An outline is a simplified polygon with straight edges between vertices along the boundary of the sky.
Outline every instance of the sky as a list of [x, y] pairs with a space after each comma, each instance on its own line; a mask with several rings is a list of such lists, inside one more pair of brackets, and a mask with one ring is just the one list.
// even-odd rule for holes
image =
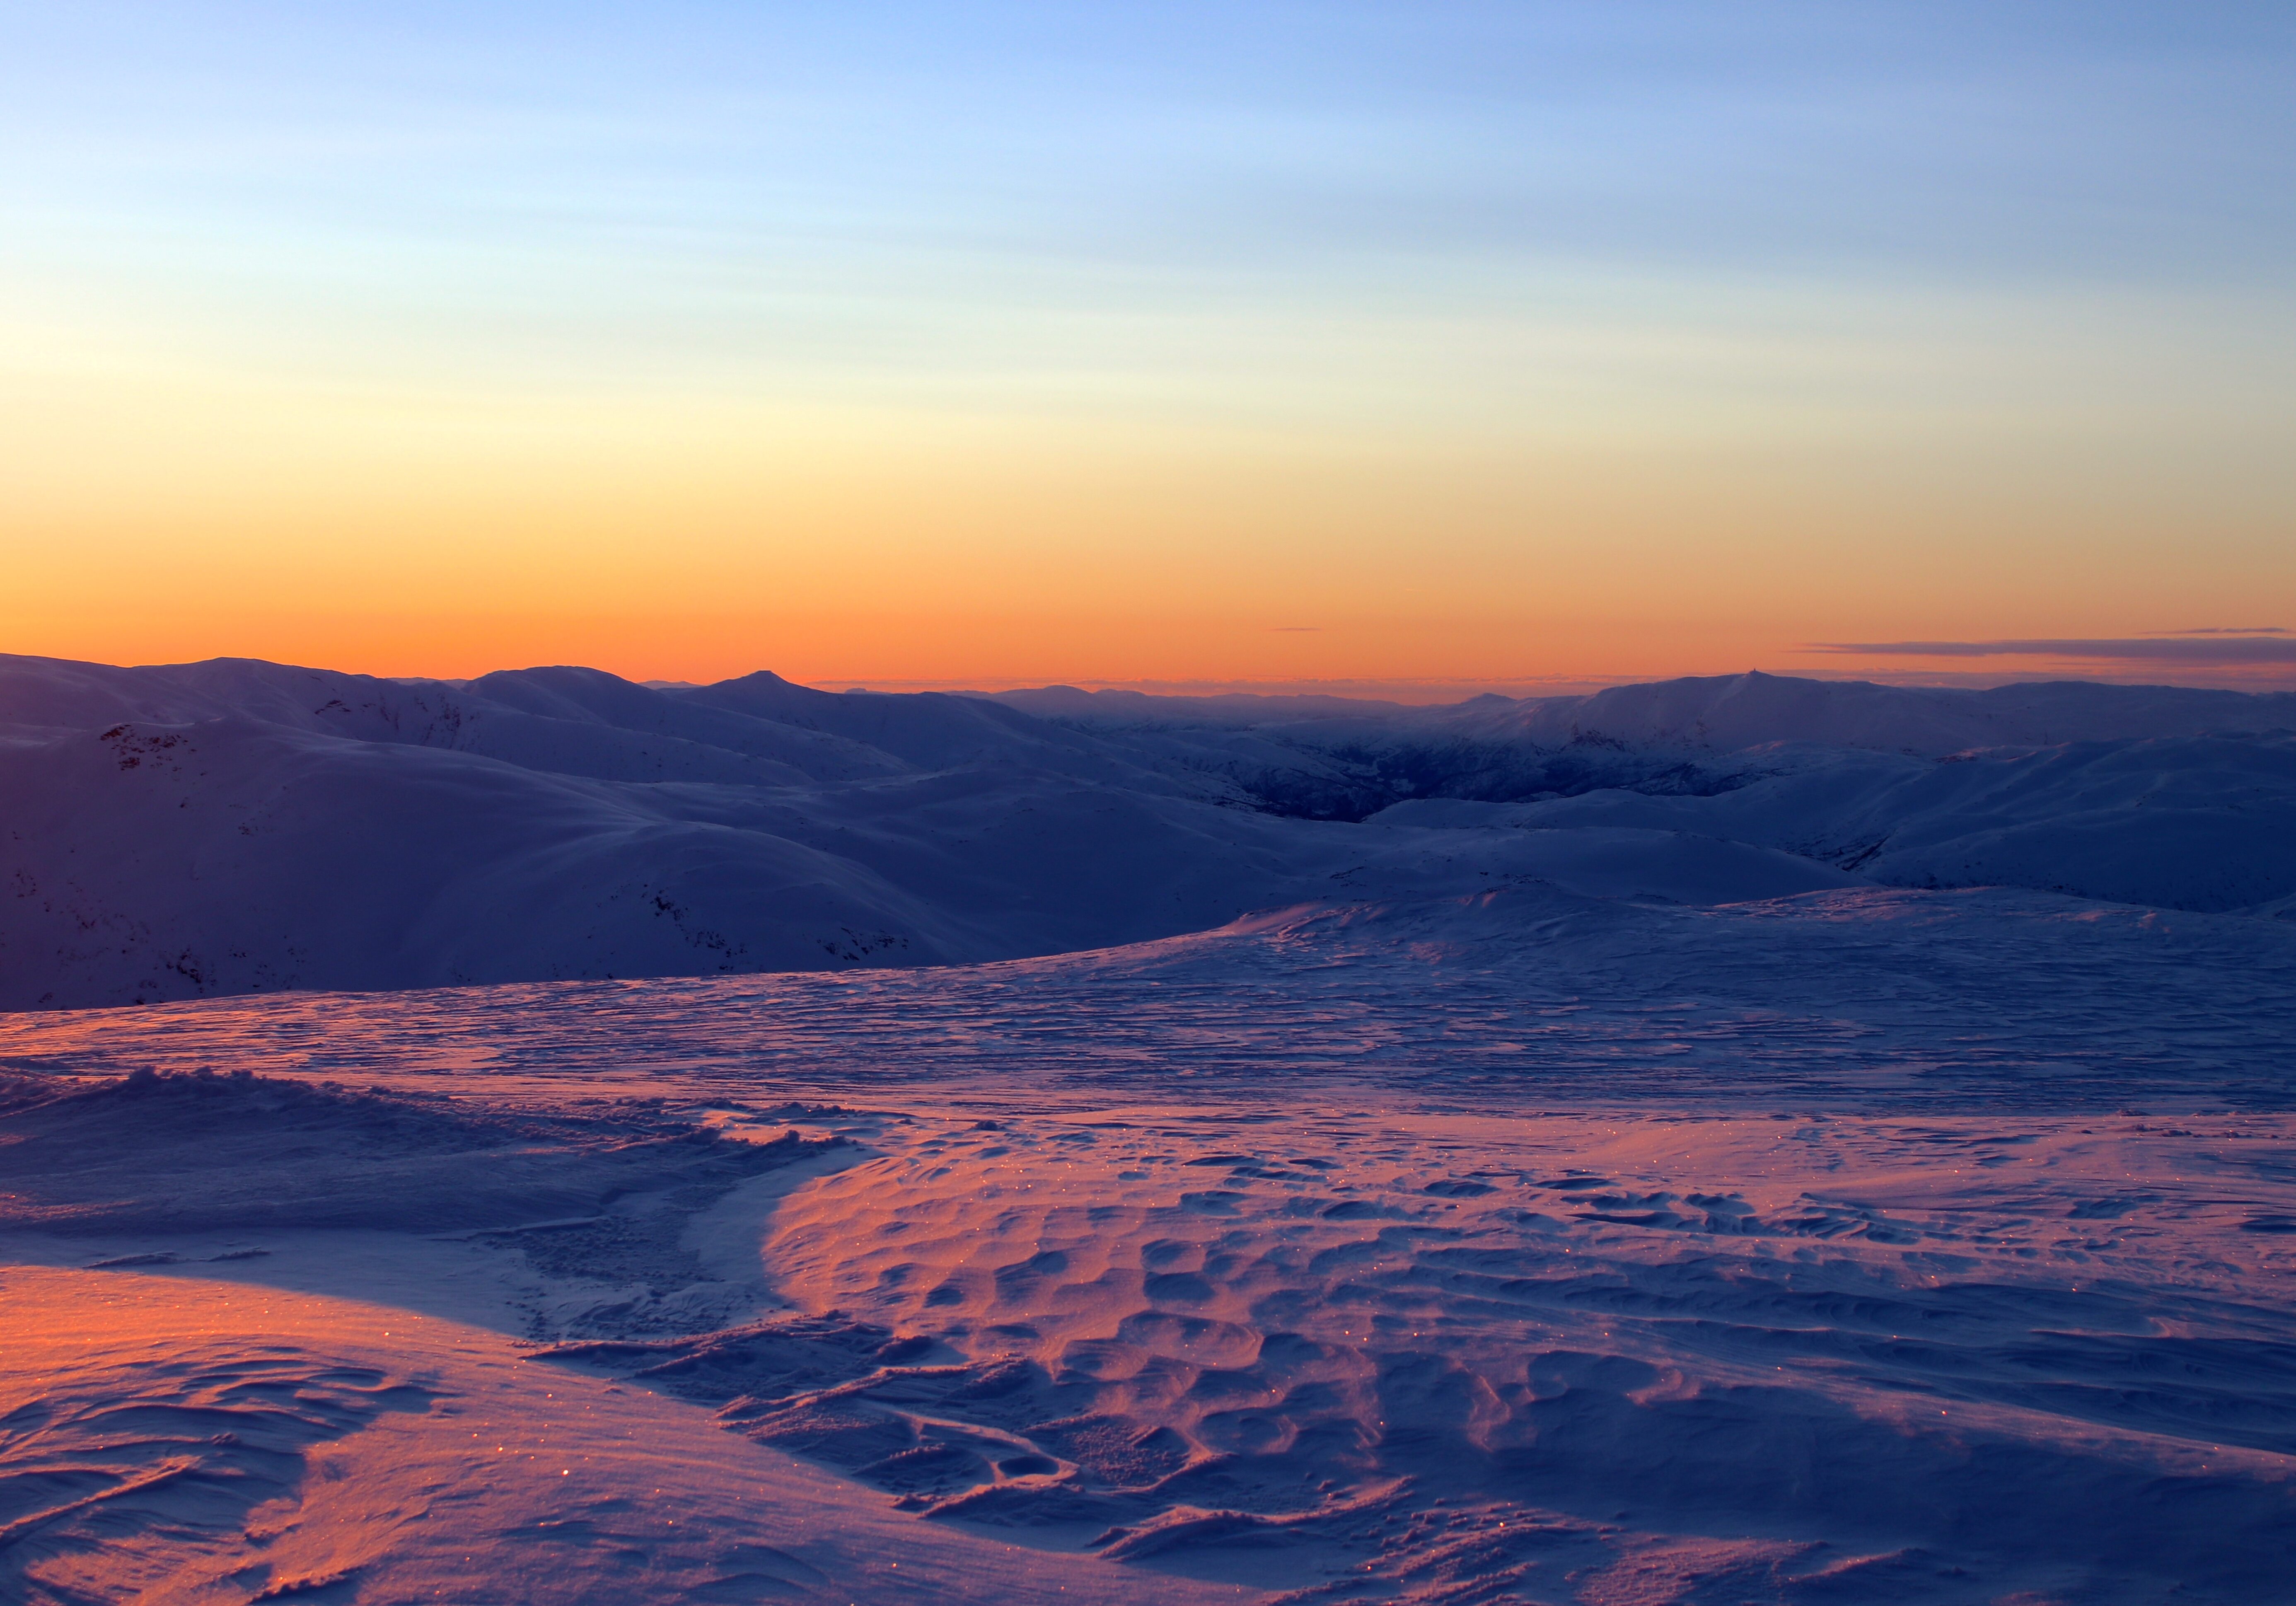
[[2296, 7], [2273, 4], [1193, 4], [373, 3], [0, 4], [0, 650], [131, 663], [243, 655], [405, 676], [579, 661], [638, 678], [709, 680], [766, 667], [816, 684], [1298, 685], [1519, 690], [1742, 668], [1954, 681], [2077, 676], [2296, 685]]

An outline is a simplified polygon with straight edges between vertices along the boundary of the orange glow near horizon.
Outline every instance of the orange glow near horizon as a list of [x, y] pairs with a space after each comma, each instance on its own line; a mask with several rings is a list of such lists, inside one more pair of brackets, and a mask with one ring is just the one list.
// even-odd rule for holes
[[[1809, 654], [1812, 641], [2107, 635], [2250, 621], [2259, 570], [2291, 594], [2296, 562], [2272, 537], [2270, 511], [2187, 486], [2172, 496], [2079, 459], [1954, 474], [1856, 442], [1818, 450], [1581, 441], [1538, 450], [1131, 435], [1021, 422], [880, 420], [878, 433], [719, 427], [668, 441], [570, 429], [514, 443], [449, 438], [379, 443], [306, 421], [144, 454], [144, 474], [99, 476], [97, 441], [8, 471], [16, 509], [0, 646], [19, 652], [124, 663], [242, 655], [372, 673], [459, 677], [540, 662], [581, 662], [637, 679], [716, 680], [764, 668], [813, 684], [1427, 683], [1513, 688], [1689, 674], [1980, 668]], [[2210, 523], [2249, 560], [2197, 568], [2169, 536], [2207, 499]]]
[[2267, 208], [2284, 97], [2259, 43], [2086, 37], [2100, 74], [1980, 70], [1988, 51], [2033, 47], [2006, 16], [1961, 19], [1968, 37], [1908, 78], [1897, 25], [1744, 20], [1700, 36], [1582, 8], [1332, 14], [1310, 31], [1234, 12], [1108, 13], [1064, 33], [1010, 7], [890, 25], [835, 12], [773, 17], [706, 3], [674, 28], [528, 11], [217, 19], [198, 9], [67, 10], [30, 20], [4, 121], [29, 156], [1, 178], [0, 651], [134, 663], [239, 655], [447, 678], [535, 662], [585, 662], [636, 678], [710, 680], [765, 667], [813, 683], [1267, 682], [1523, 686], [1739, 670], [2042, 674], [2100, 665], [1811, 653], [1809, 644], [2120, 637], [2296, 623], [2296, 486], [2284, 438], [2296, 317]]

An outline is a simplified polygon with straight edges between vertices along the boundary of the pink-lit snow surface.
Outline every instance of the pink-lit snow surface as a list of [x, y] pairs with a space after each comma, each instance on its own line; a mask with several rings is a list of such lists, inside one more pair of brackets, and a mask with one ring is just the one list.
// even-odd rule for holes
[[2296, 1185], [2287, 1099], [2296, 928], [2017, 892], [1850, 889], [1735, 905], [1660, 906], [1549, 892], [1283, 913], [1192, 938], [980, 967], [232, 999], [0, 1020], [0, 1599], [36, 1602], [2280, 1602], [2296, 1597]]

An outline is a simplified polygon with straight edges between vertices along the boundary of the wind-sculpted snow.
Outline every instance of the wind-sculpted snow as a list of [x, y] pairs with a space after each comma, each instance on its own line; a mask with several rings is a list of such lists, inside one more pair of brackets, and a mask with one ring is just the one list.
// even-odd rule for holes
[[1604, 898], [1711, 905], [1870, 883], [1931, 888], [2006, 885], [2183, 910], [2281, 912], [2296, 891], [2296, 737], [2257, 733], [2287, 718], [2287, 697], [2067, 684], [1948, 693], [1751, 676], [1423, 710], [1326, 699], [1160, 700], [1060, 691], [990, 698], [828, 694], [760, 673], [711, 687], [652, 689], [577, 668], [505, 671], [463, 684], [405, 683], [239, 660], [139, 669], [14, 658], [0, 668], [0, 1008], [77, 1007], [252, 992], [970, 963], [1094, 948], [1214, 929], [1249, 913], [1341, 896], [1374, 900], [1547, 884]]
[[2295, 922], [2269, 918], [2296, 897], [2296, 746], [2273, 699], [2098, 686], [1933, 694], [1745, 677], [1426, 711], [1303, 701], [833, 696], [765, 676], [667, 692], [571, 668], [412, 684], [236, 661], [137, 671], [17, 660], [0, 676], [0, 1600], [101, 1602], [1167, 1602], [1812, 1606], [2279, 1604], [2296, 1575]]
[[[519, 1606], [653, 1606], [659, 1602], [945, 1601], [993, 1606], [1072, 1603], [1092, 1562], [911, 1521], [861, 1491], [721, 1432], [682, 1403], [536, 1365], [502, 1332], [342, 1291], [317, 1296], [226, 1276], [10, 1266], [0, 1276], [0, 1598], [37, 1606], [119, 1602], [517, 1602]], [[1124, 1600], [1168, 1606], [1237, 1600], [1237, 1591], [1150, 1573], [1129, 1578]], [[277, 1258], [208, 1267], [277, 1267]]]
[[1321, 906], [1130, 948], [969, 968], [274, 997], [17, 1016], [0, 1028], [0, 1579], [25, 1601], [326, 1599], [1160, 1601], [1656, 1603], [2281, 1602], [2296, 1563], [2296, 1176], [2289, 1169], [2296, 933], [2279, 922], [2120, 907], [2040, 894], [1848, 889], [1743, 904], [1670, 906], [1532, 887], [1472, 898]]
[[[1086, 1547], [1134, 1564], [1175, 1554], [1289, 1553], [1297, 1599], [1344, 1599], [1361, 1573], [1406, 1598], [1448, 1599], [1445, 1586], [1607, 1600], [1589, 1577], [1641, 1571], [1649, 1599], [1952, 1598], [1972, 1570], [1987, 1584], [2082, 1577], [2136, 1598], [2170, 1581], [2234, 1596], [2274, 1586], [2295, 1556], [2282, 1524], [2296, 1448], [2296, 1357], [2264, 1307], [2139, 1290], [2110, 1269], [2143, 1207], [2127, 1198], [2057, 1205], [2085, 1225], [2050, 1234], [2050, 1254], [2101, 1268], [2071, 1285], [2005, 1270], [2036, 1237], [2010, 1225], [2033, 1192], [2005, 1178], [2089, 1168], [2130, 1142], [2126, 1123], [2111, 1137], [1968, 1125], [1924, 1129], [1710, 1128], [1690, 1142], [1616, 1127], [1599, 1152], [1547, 1150], [1555, 1129], [1535, 1123], [1496, 1142], [1478, 1129], [1320, 1118], [1257, 1122], [1220, 1134], [1156, 1119], [888, 1135], [880, 1155], [790, 1198], [762, 1251], [803, 1306], [857, 1312], [953, 1351], [879, 1352], [841, 1378], [791, 1377], [787, 1360], [708, 1340], [648, 1370], [667, 1387], [712, 1400], [734, 1430], [844, 1469], [929, 1517], [1010, 1528], [1095, 1528]], [[1638, 1559], [1623, 1534], [1670, 1527], [1661, 1555]]]
[[91, 1075], [220, 1065], [366, 1082], [484, 1071], [522, 1086], [661, 1075], [746, 1093], [782, 1085], [796, 1098], [832, 1065], [840, 1086], [898, 1097], [922, 1086], [983, 1096], [1219, 1097], [1239, 1078], [1308, 1094], [1338, 1086], [1535, 1110], [1640, 1104], [1890, 1109], [2280, 1108], [2288, 1095], [2288, 1045], [2296, 1039], [2296, 930], [2283, 922], [2103, 905], [2037, 893], [1862, 889], [1707, 907], [1650, 905], [1534, 887], [1472, 898], [1306, 906], [1202, 935], [1110, 950], [976, 967], [440, 990], [403, 996], [309, 995], [14, 1017], [0, 1024], [0, 1060]]

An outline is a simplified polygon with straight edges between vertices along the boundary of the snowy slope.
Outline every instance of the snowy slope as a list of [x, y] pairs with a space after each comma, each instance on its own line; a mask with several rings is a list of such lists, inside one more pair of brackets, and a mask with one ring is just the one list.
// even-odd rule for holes
[[528, 771], [461, 752], [348, 741], [228, 717], [182, 726], [132, 725], [0, 751], [0, 802], [14, 831], [5, 929], [0, 929], [0, 992], [11, 1006], [304, 987], [413, 986], [537, 975], [693, 971], [735, 953], [758, 970], [824, 963], [824, 944], [914, 946], [926, 960], [947, 957], [960, 940], [926, 908], [857, 865], [777, 838], [665, 817], [604, 785]]
[[1600, 824], [1699, 832], [1787, 850], [1842, 866], [1889, 885], [1939, 887], [2009, 885], [2177, 908], [2225, 911], [2265, 905], [2296, 895], [2296, 737], [2283, 735], [2078, 742], [2033, 751], [1972, 752], [1945, 762], [1866, 752], [1805, 748], [1749, 756], [1770, 773], [1715, 796], [1660, 796], [1611, 788], [1514, 806], [1435, 799], [1398, 804], [1374, 817], [1378, 824], [1577, 829]]
[[1155, 944], [974, 967], [229, 999], [0, 1020], [0, 1595], [47, 1606], [95, 1600], [652, 1601], [1313, 1602], [1992, 1606], [2005, 1601], [2279, 1606], [2296, 1561], [2296, 1184], [2288, 1173], [2296, 929], [2030, 893], [1843, 889], [1751, 902], [1676, 905], [1529, 884], [1479, 897], [1320, 905]]
[[1505, 802], [1615, 788], [1652, 795], [1709, 795], [1729, 791], [1780, 769], [1770, 750], [1796, 744], [1842, 754], [1888, 753], [1936, 761], [1970, 750], [2208, 734], [2249, 739], [2296, 728], [2296, 695], [2056, 683], [1976, 692], [1904, 688], [1748, 674], [1615, 688], [1593, 695], [1518, 701], [1487, 694], [1448, 708], [1412, 708], [1328, 698], [1152, 699], [1125, 692], [1085, 693], [1068, 687], [998, 694], [1000, 700], [1154, 754], [1169, 766], [1214, 775], [1272, 811], [1321, 818], [1361, 819], [1395, 803], [1429, 797]]
[[1765, 848], [1653, 832], [1377, 832], [1293, 821], [995, 766], [824, 791], [627, 785], [533, 772], [460, 751], [344, 741], [236, 718], [176, 726], [132, 725], [0, 750], [0, 802], [13, 832], [0, 933], [0, 1004], [43, 1007], [303, 987], [410, 987], [558, 977], [687, 974], [964, 962], [1101, 946], [1219, 925], [1242, 912], [1344, 889], [1362, 894], [1462, 890], [1534, 879], [1685, 901], [1795, 893], [1854, 880], [1832, 867]]

